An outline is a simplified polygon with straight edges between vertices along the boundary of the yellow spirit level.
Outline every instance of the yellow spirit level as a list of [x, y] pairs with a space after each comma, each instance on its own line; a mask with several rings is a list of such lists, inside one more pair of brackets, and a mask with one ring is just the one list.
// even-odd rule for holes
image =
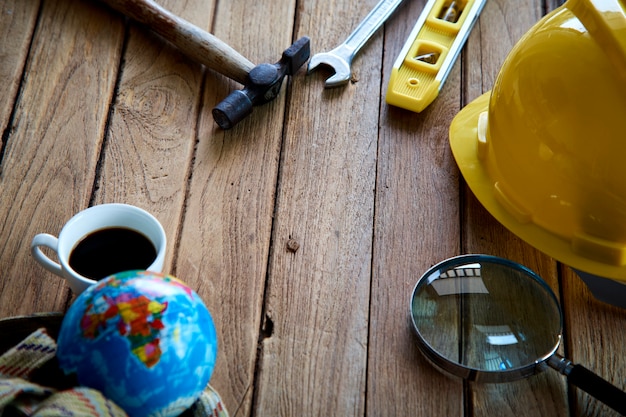
[[396, 61], [393, 67], [386, 96], [386, 103], [417, 112], [424, 110], [437, 96], [484, 5], [487, 0], [429, 0], [426, 5]]

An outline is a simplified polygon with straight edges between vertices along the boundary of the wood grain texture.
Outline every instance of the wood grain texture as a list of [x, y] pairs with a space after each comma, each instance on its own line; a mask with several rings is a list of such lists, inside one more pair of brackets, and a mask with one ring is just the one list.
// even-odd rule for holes
[[[566, 350], [569, 359], [576, 363], [584, 366], [622, 390], [626, 390], [626, 370], [617, 354], [626, 344], [626, 310], [606, 304], [594, 298], [582, 280], [568, 267], [562, 266], [562, 289], [564, 296], [563, 305], [567, 331]], [[604, 416], [611, 417], [621, 415], [579, 389], [572, 388], [571, 394], [574, 398], [575, 408], [575, 415], [584, 416]]]
[[0, 4], [0, 80], [4, 80], [0, 84], [0, 95], [3, 99], [0, 103], [0, 132], [4, 132], [0, 140], [0, 146], [4, 136], [8, 134], [7, 128], [19, 86], [25, 62], [34, 30], [40, 4], [38, 1], [7, 0]]
[[[626, 388], [624, 311], [595, 300], [580, 279], [570, 270], [512, 235], [480, 205], [461, 177], [449, 147], [448, 129], [453, 118], [465, 104], [492, 88], [505, 57], [522, 35], [546, 13], [562, 4], [564, 0], [489, 0], [465, 47], [437, 99], [420, 115], [387, 105], [383, 100], [392, 66], [427, 0], [406, 1], [352, 61], [353, 77], [348, 86], [324, 90], [325, 69], [306, 76], [304, 68], [288, 79], [277, 99], [258, 108], [231, 131], [219, 130], [210, 110], [239, 85], [189, 59], [163, 39], [95, 0], [8, 0], [0, 5], [0, 72], [1, 84], [0, 125], [5, 143], [0, 147], [0, 318], [40, 312], [63, 312], [73, 298], [63, 280], [45, 271], [29, 256], [29, 242], [38, 231], [55, 234], [76, 211], [104, 202], [125, 202], [148, 209], [164, 224], [169, 242], [165, 270], [188, 283], [206, 302], [218, 329], [219, 354], [211, 385], [217, 389], [232, 416], [539, 416], [616, 416], [605, 405], [567, 384], [566, 380], [552, 369], [522, 381], [484, 386], [444, 377], [419, 354], [409, 321], [409, 297], [418, 278], [433, 264], [460, 253], [488, 253], [520, 262], [540, 274], [556, 292], [564, 308], [565, 338], [560, 353], [592, 370], [619, 387]], [[159, 4], [213, 34], [256, 63], [275, 63], [293, 40], [310, 35], [312, 53], [328, 51], [343, 41], [375, 5], [376, 0], [264, 0], [254, 1], [158, 0]]]
[[[94, 196], [95, 203], [120, 202], [137, 205], [153, 213], [162, 223], [170, 243], [164, 270], [168, 273], [176, 249], [175, 245], [186, 198], [186, 185], [191, 167], [197, 134], [197, 122], [200, 106], [203, 71], [201, 65], [186, 58], [168, 43], [141, 27], [131, 24], [126, 45], [118, 86], [118, 94], [112, 109], [107, 138], [104, 144], [96, 190]], [[163, 4], [174, 12], [200, 23], [210, 21], [214, 5], [203, 1], [184, 2], [171, 1]]]
[[[405, 415], [420, 416], [447, 415], [463, 415], [463, 387], [461, 382], [444, 376], [423, 358], [418, 350], [409, 319], [409, 298], [417, 280], [433, 264], [459, 253], [460, 242], [458, 173], [449, 149], [447, 133], [449, 121], [460, 108], [459, 67], [457, 62], [439, 96], [426, 110], [418, 114], [381, 103], [381, 124], [377, 174], [373, 270], [371, 294], [367, 402], [367, 416]], [[412, 2], [405, 5], [386, 27], [384, 73], [381, 95], [386, 93], [391, 68], [424, 6], [424, 2]]]
[[0, 258], [2, 262], [2, 280], [0, 284], [0, 293], [4, 302], [0, 303], [0, 315], [18, 314], [33, 311], [61, 310], [66, 302], [67, 293], [64, 281], [45, 271], [30, 258], [29, 251], [30, 240], [36, 233], [43, 232], [58, 234], [63, 224], [76, 212], [87, 207], [92, 190], [96, 166], [115, 82], [122, 42], [123, 29], [120, 21], [89, 1], [60, 1], [44, 3], [34, 36], [28, 63], [24, 71], [24, 83], [18, 99], [13, 122], [3, 158], [0, 180], [0, 192], [4, 201], [11, 201], [0, 208]]
[[[194, 287], [206, 302], [216, 321], [220, 346], [217, 364], [211, 383], [220, 393], [232, 416], [251, 416], [262, 315], [262, 308], [270, 247], [278, 168], [283, 132], [287, 88], [272, 102], [254, 109], [253, 113], [230, 131], [218, 130], [209, 110], [237, 86], [214, 73], [207, 72], [199, 124], [198, 138], [175, 266], [176, 274]], [[221, 3], [217, 11], [213, 32], [254, 61], [274, 63], [280, 59], [283, 50], [291, 45], [296, 2], [266, 0], [254, 2], [240, 0]]]
[[[332, 91], [323, 89], [323, 72], [294, 79], [283, 148], [274, 222], [273, 249], [270, 257], [268, 285], [266, 291], [265, 315], [273, 324], [273, 335], [262, 340], [255, 410], [256, 415], [290, 416], [295, 415], [313, 416], [328, 413], [345, 416], [362, 415], [364, 411], [367, 355], [367, 329], [371, 265], [372, 221], [374, 197], [378, 114], [380, 67], [382, 32], [365, 47], [353, 66], [356, 82]], [[372, 1], [356, 3], [348, 10], [327, 14], [316, 1], [300, 2], [298, 36], [307, 34], [317, 41], [312, 48], [314, 53], [342, 41], [376, 3]], [[293, 238], [301, 245], [296, 253], [286, 250], [286, 242]], [[328, 7], [339, 8], [331, 3]]]

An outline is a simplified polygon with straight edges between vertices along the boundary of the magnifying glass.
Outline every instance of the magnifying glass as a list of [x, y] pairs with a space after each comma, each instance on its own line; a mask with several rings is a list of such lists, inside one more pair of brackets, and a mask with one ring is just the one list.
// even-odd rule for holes
[[568, 382], [582, 389], [622, 414], [626, 414], [626, 393], [617, 388], [584, 367], [556, 354], [562, 339], [563, 317], [557, 298], [547, 284], [536, 273], [521, 265], [502, 258], [485, 255], [462, 255], [442, 262], [432, 267], [418, 280], [411, 297], [411, 317], [419, 348], [429, 361], [446, 373], [476, 382], [507, 382], [530, 376], [550, 367], [567, 376]]

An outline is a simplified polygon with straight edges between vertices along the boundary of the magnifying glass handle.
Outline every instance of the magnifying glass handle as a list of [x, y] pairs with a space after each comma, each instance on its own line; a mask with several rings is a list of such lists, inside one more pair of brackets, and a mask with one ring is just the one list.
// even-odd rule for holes
[[579, 365], [574, 365], [567, 377], [569, 382], [585, 391], [623, 415], [626, 415], [626, 393], [616, 387], [583, 366]]
[[548, 361], [549, 365], [567, 377], [568, 382], [578, 387], [610, 407], [621, 414], [626, 416], [626, 393], [586, 368], [582, 365], [574, 364], [567, 359], [554, 354]]

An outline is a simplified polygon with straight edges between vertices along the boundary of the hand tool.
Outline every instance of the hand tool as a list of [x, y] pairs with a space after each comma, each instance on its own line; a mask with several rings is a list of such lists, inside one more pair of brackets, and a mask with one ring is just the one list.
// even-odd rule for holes
[[308, 37], [302, 37], [283, 52], [281, 60], [275, 64], [259, 64], [249, 72], [244, 89], [234, 91], [213, 109], [212, 114], [218, 125], [225, 129], [230, 128], [251, 113], [253, 105], [261, 105], [274, 99], [279, 93], [285, 75], [293, 75], [308, 59], [310, 52], [310, 41]]
[[431, 364], [446, 374], [483, 384], [511, 382], [535, 375], [550, 367], [566, 377], [569, 383], [585, 391], [622, 415], [626, 415], [626, 392], [585, 367], [562, 356], [558, 352], [564, 339], [563, 332], [564, 316], [556, 296], [545, 280], [527, 267], [507, 259], [489, 255], [469, 254], [447, 259], [433, 266], [420, 277], [412, 293], [409, 310], [418, 348]]
[[354, 57], [364, 45], [388, 18], [403, 0], [381, 0], [344, 42], [330, 52], [320, 53], [315, 54], [311, 59], [308, 66], [308, 74], [321, 65], [326, 65], [334, 70], [335, 74], [326, 80], [325, 85], [326, 88], [337, 87], [345, 84], [351, 79], [351, 63]]
[[393, 67], [386, 96], [386, 103], [417, 112], [423, 110], [436, 98], [484, 5], [487, 0], [429, 0], [425, 6], [397, 59]]
[[189, 57], [213, 70], [244, 85], [244, 89], [234, 92], [214, 108], [213, 115], [215, 120], [222, 129], [229, 129], [251, 112], [254, 105], [260, 105], [272, 100], [278, 95], [285, 75], [292, 75], [309, 59], [310, 49], [309, 37], [302, 37], [284, 52], [281, 60], [275, 64], [261, 64], [256, 66], [223, 41], [163, 8], [152, 0], [101, 0], [112, 8], [149, 28], [177, 47]]

